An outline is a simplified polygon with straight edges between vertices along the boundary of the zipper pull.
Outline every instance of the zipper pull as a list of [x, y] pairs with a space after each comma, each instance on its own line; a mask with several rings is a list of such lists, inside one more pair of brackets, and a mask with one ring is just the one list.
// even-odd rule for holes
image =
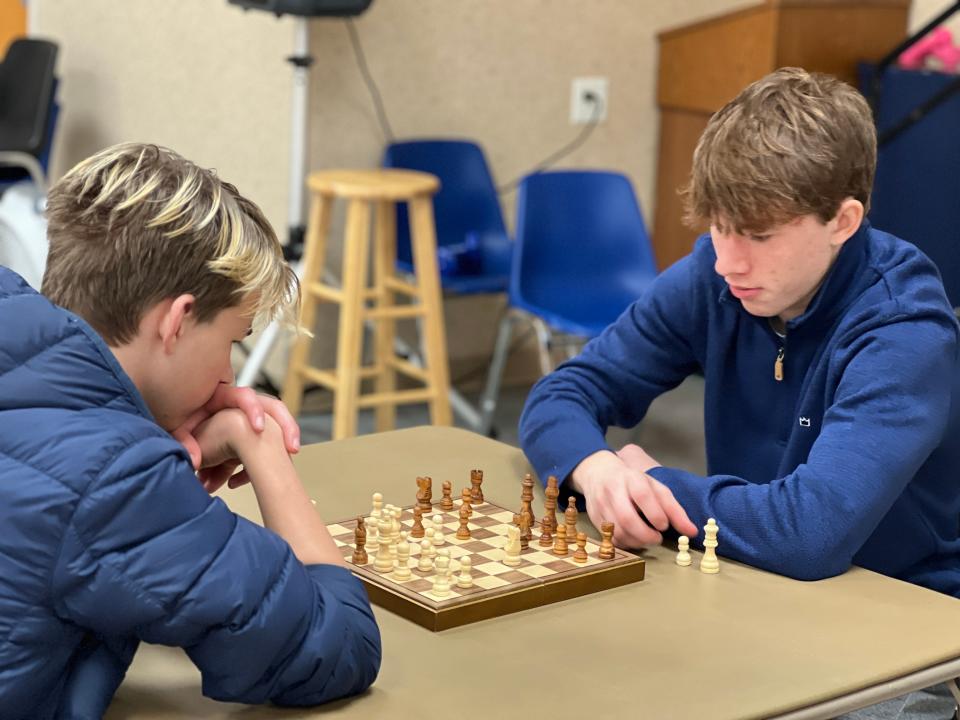
[[775, 361], [774, 370], [774, 374], [775, 380], [779, 382], [783, 381], [784, 377], [783, 367], [784, 367], [785, 347], [780, 347]]

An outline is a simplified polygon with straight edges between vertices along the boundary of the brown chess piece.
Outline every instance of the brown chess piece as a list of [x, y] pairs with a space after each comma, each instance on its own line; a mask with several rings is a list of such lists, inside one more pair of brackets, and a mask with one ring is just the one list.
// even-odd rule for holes
[[468, 523], [471, 510], [466, 504], [460, 507], [459, 516], [459, 527], [456, 533], [456, 538], [462, 540], [471, 538], [470, 529], [469, 531]]
[[573, 556], [573, 561], [580, 563], [585, 563], [588, 559], [588, 555], [586, 549], [587, 538], [585, 532], [578, 532], [576, 535], [577, 548]]
[[418, 490], [417, 497], [418, 505], [422, 511], [429, 513], [432, 509], [432, 479], [429, 477], [417, 477]]
[[557, 529], [557, 520], [556, 516], [557, 504], [557, 499], [559, 495], [558, 482], [556, 476], [549, 476], [547, 486], [545, 490], [546, 501], [545, 504], [545, 514], [549, 522], [551, 528], [551, 532], [556, 533]]
[[532, 528], [535, 520], [532, 508], [534, 480], [530, 474], [526, 474], [522, 482], [523, 489], [521, 497], [521, 508], [520, 515], [527, 515], [527, 527], [526, 534], [522, 533], [522, 537], [529, 542], [532, 538]]
[[440, 504], [440, 508], [445, 511], [450, 511], [454, 509], [454, 505], [452, 499], [452, 485], [450, 481], [443, 481], [442, 486], [442, 496]]
[[466, 507], [468, 511], [468, 518], [472, 513], [472, 506], [471, 502], [472, 494], [470, 488], [463, 488], [461, 495], [462, 503], [462, 507]]
[[355, 548], [352, 557], [352, 562], [357, 565], [362, 565], [368, 563], [368, 556], [365, 550], [366, 534], [366, 530], [364, 520], [362, 516], [358, 516], [355, 531]]
[[544, 517], [541, 522], [541, 534], [538, 545], [542, 547], [553, 547], [553, 542], [552, 531], [548, 515]]
[[483, 474], [483, 470], [471, 470], [470, 476], [471, 488], [471, 502], [475, 504], [479, 504], [484, 502], [484, 498], [482, 490]]
[[410, 532], [410, 537], [417, 538], [423, 538], [425, 534], [425, 529], [422, 522], [423, 510], [416, 504], [413, 508], [413, 515], [414, 519], [412, 528]]
[[576, 506], [576, 500], [574, 496], [570, 496], [568, 500], [568, 506], [564, 513], [566, 529], [566, 535], [572, 543], [577, 534], [576, 525], [578, 517], [578, 512]]
[[557, 532], [553, 549], [553, 554], [560, 556], [566, 556], [568, 553], [568, 548], [566, 540], [566, 525], [562, 525], [557, 528]]
[[601, 533], [602, 539], [598, 555], [600, 559], [608, 560], [615, 558], [615, 551], [612, 539], [615, 527], [613, 522], [603, 521], [601, 524]]

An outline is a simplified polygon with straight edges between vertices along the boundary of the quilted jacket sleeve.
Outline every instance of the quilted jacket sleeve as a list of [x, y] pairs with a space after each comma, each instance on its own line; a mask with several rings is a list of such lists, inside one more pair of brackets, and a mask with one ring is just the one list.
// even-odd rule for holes
[[290, 705], [317, 704], [363, 691], [376, 678], [381, 658], [380, 636], [363, 586], [346, 568], [330, 565], [303, 566], [280, 536], [234, 515], [220, 500], [210, 498], [195, 479], [184, 451], [167, 437], [149, 437], [126, 447], [88, 484], [66, 532], [51, 586], [56, 610], [61, 617], [105, 637], [134, 636], [148, 642], [183, 647], [202, 673], [204, 694], [217, 700]]

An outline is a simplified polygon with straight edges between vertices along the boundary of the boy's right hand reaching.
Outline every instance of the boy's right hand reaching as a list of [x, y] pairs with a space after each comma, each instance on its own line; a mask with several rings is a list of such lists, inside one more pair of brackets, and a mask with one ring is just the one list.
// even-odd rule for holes
[[590, 455], [578, 464], [568, 480], [572, 488], [585, 495], [587, 512], [594, 526], [599, 528], [602, 521], [615, 522], [614, 543], [621, 547], [634, 548], [662, 543], [662, 532], [671, 526], [684, 536], [695, 537], [698, 531], [670, 490], [630, 461], [642, 458], [657, 464], [639, 448], [629, 445], [618, 454], [605, 450]]

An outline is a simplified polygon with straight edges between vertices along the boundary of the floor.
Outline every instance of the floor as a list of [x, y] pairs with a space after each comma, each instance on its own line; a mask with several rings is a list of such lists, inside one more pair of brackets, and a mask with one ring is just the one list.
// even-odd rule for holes
[[[683, 468], [702, 475], [706, 469], [703, 429], [703, 378], [691, 376], [677, 388], [663, 395], [654, 402], [645, 420], [634, 429], [611, 429], [608, 433], [608, 443], [616, 448], [631, 442], [641, 445], [653, 457], [664, 465]], [[517, 426], [529, 388], [503, 388], [494, 420], [499, 441], [518, 446]], [[332, 421], [331, 414], [305, 414], [300, 417], [302, 441], [306, 444], [330, 439]], [[399, 408], [397, 416], [397, 427], [411, 427], [430, 423], [425, 406], [414, 405]], [[359, 433], [364, 434], [373, 432], [373, 411], [363, 411], [359, 420]], [[467, 397], [472, 403], [477, 397]]]

